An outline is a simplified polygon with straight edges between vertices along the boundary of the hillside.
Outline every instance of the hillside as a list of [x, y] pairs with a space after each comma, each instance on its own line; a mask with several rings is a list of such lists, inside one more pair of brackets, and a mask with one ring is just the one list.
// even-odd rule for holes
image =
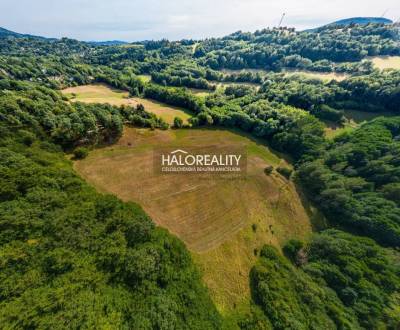
[[[0, 38], [7, 38], [11, 37], [18, 38], [26, 38], [41, 39], [54, 40], [58, 40], [55, 38], [50, 38], [39, 36], [27, 34], [23, 34], [9, 30], [0, 27]], [[112, 40], [108, 41], [82, 41], [90, 45], [95, 46], [118, 46], [127, 44], [127, 42], [116, 40]]]
[[305, 30], [305, 32], [315, 32], [328, 27], [337, 26], [345, 26], [357, 24], [358, 25], [364, 25], [372, 23], [381, 24], [393, 24], [393, 21], [389, 19], [382, 17], [353, 17], [351, 18], [341, 19], [331, 23], [318, 27], [310, 29]]
[[40, 36], [28, 34], [24, 34], [16, 32], [3, 28], [0, 27], [0, 38], [11, 38], [9, 37], [16, 38], [28, 38], [32, 40], [45, 41], [54, 41], [58, 39], [54, 38], [51, 38]]
[[[300, 198], [294, 186], [277, 173], [270, 176], [264, 175], [264, 168], [269, 165], [278, 166], [285, 166], [285, 161], [260, 144], [244, 136], [227, 131], [211, 130], [186, 130], [158, 132], [125, 128], [122, 138], [113, 146], [93, 151], [86, 159], [75, 164], [75, 169], [89, 182], [102, 191], [118, 195], [122, 200], [139, 202], [157, 224], [168, 229], [182, 239], [193, 254], [204, 274], [204, 278], [218, 307], [225, 313], [233, 309], [234, 304], [248, 303], [250, 299], [250, 291], [248, 275], [255, 261], [254, 250], [259, 249], [265, 244], [271, 244], [280, 249], [289, 238], [306, 239], [311, 232], [311, 224]], [[214, 145], [223, 148], [245, 147], [248, 153], [246, 178], [233, 180], [195, 174], [177, 175], [169, 175], [154, 173], [152, 163], [153, 148], [158, 147], [178, 146], [182, 148], [206, 148]], [[225, 273], [225, 278], [220, 277], [221, 272]], [[109, 177], [110, 170], [114, 174]]]
[[[378, 329], [383, 330], [400, 329], [400, 92], [400, 70], [393, 69], [400, 54], [399, 30], [391, 24], [375, 24], [325, 27], [315, 33], [298, 32], [293, 28], [262, 29], [253, 33], [237, 32], [221, 38], [173, 41], [162, 40], [123, 45], [94, 45], [70, 39], [0, 38], [0, 269], [0, 325], [7, 329], [128, 329], [161, 330]], [[172, 154], [207, 149], [221, 155], [240, 146], [248, 157], [247, 170], [241, 177], [180, 173], [164, 175], [154, 165], [158, 149], [165, 146]], [[338, 129], [326, 137], [327, 125]]]
[[33, 36], [25, 34], [22, 34], [5, 29], [0, 27], [0, 38], [9, 37], [21, 38], [24, 37], [33, 37]]
[[393, 22], [392, 20], [382, 17], [354, 17], [352, 18], [342, 19], [329, 24], [327, 25], [344, 25], [357, 24], [362, 25], [371, 23], [388, 24], [392, 24]]

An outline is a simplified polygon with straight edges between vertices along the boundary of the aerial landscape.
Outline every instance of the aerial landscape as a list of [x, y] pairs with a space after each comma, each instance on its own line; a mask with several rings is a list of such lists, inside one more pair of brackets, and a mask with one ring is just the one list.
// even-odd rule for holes
[[[32, 16], [14, 14], [18, 6], [7, 0], [0, 7], [0, 99], [0, 329], [146, 329], [163, 330], [188, 329], [204, 330], [329, 329], [400, 329], [400, 20], [393, 17], [400, 12], [400, 5], [387, 0], [384, 15], [359, 14], [361, 1], [349, 1], [349, 12], [337, 10], [333, 20], [321, 10], [321, 19], [302, 20], [294, 2], [269, 21], [264, 24], [257, 12], [278, 9], [261, 1], [235, 1], [236, 9], [226, 9], [228, 18], [205, 16], [213, 2], [194, 2], [189, 9], [182, 0], [172, 1], [169, 7], [156, 0], [157, 9], [137, 6], [134, 17], [138, 25], [126, 26], [129, 14], [118, 14], [107, 5], [75, 0], [70, 3], [82, 7], [75, 17], [60, 18], [72, 12], [46, 0], [32, 8]], [[316, 16], [311, 0], [303, 3]], [[127, 2], [116, 0], [115, 7], [127, 6]], [[81, 14], [91, 9], [94, 19]], [[148, 10], [140, 20], [140, 8]], [[110, 21], [103, 19], [108, 7]], [[45, 1], [50, 11], [42, 12]]]

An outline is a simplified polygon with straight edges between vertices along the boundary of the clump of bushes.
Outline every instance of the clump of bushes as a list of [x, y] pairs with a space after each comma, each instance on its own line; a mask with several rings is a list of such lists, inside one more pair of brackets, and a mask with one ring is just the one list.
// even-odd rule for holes
[[284, 245], [283, 250], [283, 251], [287, 258], [291, 260], [293, 262], [295, 262], [297, 258], [297, 256], [299, 252], [303, 247], [304, 246], [302, 242], [298, 240], [292, 239], [291, 239]]
[[78, 160], [83, 159], [87, 157], [89, 152], [87, 148], [81, 147], [79, 147], [75, 149], [73, 153], [74, 157], [74, 159]]
[[174, 119], [174, 123], [173, 127], [176, 128], [182, 128], [183, 126], [183, 120], [180, 118], [179, 117], [175, 117]]
[[277, 170], [277, 172], [283, 176], [287, 179], [289, 180], [292, 174], [293, 170], [290, 169], [286, 167], [278, 167]]
[[36, 135], [33, 133], [29, 131], [21, 130], [20, 133], [23, 144], [29, 147], [30, 146], [33, 144], [36, 139]]
[[267, 175], [271, 175], [273, 171], [274, 167], [273, 169], [273, 166], [269, 165], [264, 169], [264, 173]]

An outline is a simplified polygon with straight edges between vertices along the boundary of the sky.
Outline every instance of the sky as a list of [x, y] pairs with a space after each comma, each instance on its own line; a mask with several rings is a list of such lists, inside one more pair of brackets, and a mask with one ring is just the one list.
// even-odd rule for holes
[[188, 38], [197, 39], [222, 36], [238, 31], [253, 31], [267, 27], [277, 26], [283, 13], [287, 13], [282, 25], [295, 27], [299, 30], [322, 25], [343, 18], [358, 16], [383, 16], [395, 20], [400, 19], [400, 0], [394, 0], [247, 0], [82, 0], [0, 0], [0, 27], [17, 32], [56, 38], [66, 37], [89, 41], [112, 40], [134, 41], [166, 38], [173, 40]]

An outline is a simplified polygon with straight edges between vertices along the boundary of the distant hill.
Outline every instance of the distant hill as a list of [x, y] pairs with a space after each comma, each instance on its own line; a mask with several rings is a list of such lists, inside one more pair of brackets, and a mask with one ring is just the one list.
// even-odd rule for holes
[[342, 25], [359, 24], [363, 25], [371, 23], [393, 24], [393, 21], [389, 19], [381, 17], [351, 17], [353, 18], [348, 18], [339, 20], [325, 25], [317, 28], [305, 30], [307, 32], [313, 32], [317, 31], [317, 30], [328, 26], [337, 25]]
[[0, 37], [14, 37], [18, 38], [25, 37], [34, 37], [29, 35], [23, 34], [22, 34], [5, 29], [0, 27]]
[[353, 17], [355, 18], [350, 18], [339, 20], [328, 25], [340, 25], [359, 24], [378, 23], [388, 24], [392, 24], [394, 22], [391, 20], [386, 18], [380, 17]]
[[110, 41], [89, 41], [85, 42], [91, 45], [98, 46], [115, 46], [128, 44], [128, 42], [126, 42], [118, 40], [112, 40]]
[[[49, 38], [27, 34], [23, 34], [8, 30], [0, 27], [0, 38], [7, 38], [11, 37], [18, 38], [30, 38], [41, 39], [54, 40], [58, 40], [55, 38]], [[117, 40], [114, 40], [110, 41], [91, 41], [85, 42], [93, 46], [111, 46], [127, 44], [127, 42]]]
[[49, 38], [41, 36], [32, 35], [28, 34], [23, 34], [19, 33], [9, 30], [0, 27], [0, 38], [7, 38], [11, 37], [18, 38], [29, 38], [47, 40], [57, 40], [54, 38]]

